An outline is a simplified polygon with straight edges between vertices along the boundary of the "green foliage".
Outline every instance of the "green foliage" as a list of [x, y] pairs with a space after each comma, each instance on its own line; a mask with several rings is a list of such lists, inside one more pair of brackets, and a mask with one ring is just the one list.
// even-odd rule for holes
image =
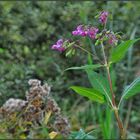
[[[111, 125], [113, 125], [112, 123], [113, 117], [111, 108], [107, 106], [105, 110], [103, 112], [103, 109], [101, 105], [98, 105], [96, 109], [97, 109], [98, 122], [99, 122], [101, 126], [101, 130], [103, 138], [106, 139], [111, 139], [113, 134], [113, 130], [111, 129]], [[93, 88], [95, 87], [95, 89], [97, 85], [98, 87], [98, 83], [94, 80], [97, 79], [97, 78], [100, 79], [100, 81], [105, 81], [106, 84], [107, 82], [107, 80], [103, 77], [99, 78], [102, 75], [100, 75], [96, 73], [91, 70], [87, 70], [88, 80], [89, 78], [90, 83]], [[116, 80], [115, 74], [113, 70], [111, 72], [111, 76], [113, 83], [113, 87], [115, 86]], [[92, 60], [90, 59], [89, 58], [89, 63], [92, 64]], [[98, 90], [101, 89], [99, 86]]]
[[89, 80], [91, 84], [95, 89], [100, 91], [101, 93], [105, 95], [107, 92], [109, 95], [110, 92], [108, 83], [106, 77], [105, 78], [102, 74], [98, 74], [98, 73], [88, 69], [89, 70], [86, 70]]
[[110, 107], [107, 106], [105, 111], [101, 111], [102, 107], [101, 109], [101, 106], [99, 106], [98, 111], [99, 121], [101, 125], [101, 129], [102, 133], [104, 139], [110, 139], [114, 137], [113, 132], [114, 131], [111, 127], [113, 126], [113, 113]]
[[70, 70], [81, 70], [92, 69], [92, 70], [102, 67], [102, 65], [98, 64], [94, 64], [96, 65], [88, 65], [77, 67], [71, 67], [66, 69], [65, 71]]
[[93, 88], [94, 87], [97, 91], [101, 92], [106, 98], [108, 102], [109, 100], [110, 104], [111, 102], [110, 94], [111, 96], [110, 92], [109, 85], [106, 78], [103, 76], [101, 75], [103, 74], [99, 74], [93, 71], [88, 69], [89, 70], [86, 70], [88, 77], [89, 80]]
[[140, 40], [140, 39], [135, 39], [133, 40], [129, 40], [125, 41], [120, 44], [115, 48], [113, 50], [110, 57], [110, 62], [113, 63], [120, 61], [125, 55], [126, 53], [130, 46], [131, 48], [133, 44], [139, 40]]
[[72, 89], [77, 93], [83, 96], [88, 98], [93, 101], [99, 102], [100, 103], [104, 103], [105, 102], [105, 98], [103, 94], [96, 90], [92, 88], [88, 88], [76, 86], [72, 86], [71, 89]]
[[123, 95], [123, 98], [127, 99], [139, 93], [140, 93], [140, 77], [139, 77], [135, 79], [130, 85], [126, 87], [124, 91], [122, 97]]

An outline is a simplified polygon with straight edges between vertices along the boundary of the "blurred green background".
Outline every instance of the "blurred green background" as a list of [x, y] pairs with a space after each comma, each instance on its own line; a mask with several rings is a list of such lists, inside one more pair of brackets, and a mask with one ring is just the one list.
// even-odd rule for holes
[[[112, 19], [109, 23], [108, 27], [116, 32], [120, 32], [125, 39], [129, 39], [132, 35], [132, 34], [135, 29], [135, 38], [140, 37], [140, 3], [136, 1], [126, 1], [122, 2], [112, 1], [105, 2], [99, 1], [66, 2], [50, 1], [17, 1], [7, 2], [1, 1], [0, 4], [0, 106], [10, 97], [21, 98], [25, 99], [25, 93], [28, 89], [27, 81], [32, 78], [40, 79], [43, 82], [48, 82], [52, 87], [52, 94], [62, 109], [65, 115], [69, 117], [73, 129], [83, 128], [88, 131], [96, 124], [96, 113], [93, 109], [98, 105], [92, 103], [76, 94], [68, 88], [73, 85], [79, 85], [90, 86], [86, 74], [80, 71], [68, 71], [64, 73], [62, 72], [67, 68], [73, 66], [80, 66], [88, 62], [85, 54], [81, 55], [81, 53], [77, 51], [77, 55], [71, 58], [67, 58], [62, 54], [52, 51], [50, 47], [60, 38], [64, 37], [67, 38], [71, 37], [71, 31], [79, 24], [89, 24], [98, 25], [94, 20], [97, 13], [103, 10], [106, 10], [112, 13]], [[120, 97], [119, 93], [121, 93], [123, 87], [128, 84], [138, 75], [140, 75], [140, 62], [139, 64], [140, 49], [139, 45], [135, 45], [135, 47], [129, 51], [124, 61], [115, 66], [117, 81], [116, 85], [118, 88], [117, 96]], [[139, 96], [137, 96], [129, 103], [132, 105], [130, 117], [131, 117], [129, 127], [130, 135], [140, 139], [140, 113], [139, 109], [140, 107]], [[128, 103], [124, 103], [125, 108], [122, 112], [122, 116], [125, 118], [128, 108]], [[84, 45], [89, 45], [90, 41], [86, 41]]]

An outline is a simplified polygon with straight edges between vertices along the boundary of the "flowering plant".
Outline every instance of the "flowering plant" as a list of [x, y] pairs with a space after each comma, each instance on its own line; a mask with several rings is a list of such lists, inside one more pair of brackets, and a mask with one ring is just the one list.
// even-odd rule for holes
[[[92, 88], [83, 87], [77, 86], [72, 86], [71, 89], [72, 89], [79, 94], [90, 99], [90, 100], [95, 101], [102, 104], [106, 104], [113, 110], [119, 130], [120, 130], [120, 136], [122, 139], [126, 138], [126, 131], [125, 129], [122, 121], [119, 114], [119, 110], [122, 102], [124, 99], [128, 99], [137, 94], [140, 93], [140, 77], [138, 77], [129, 85], [124, 89], [121, 97], [118, 104], [116, 101], [114, 90], [113, 82], [112, 81], [111, 70], [114, 64], [124, 58], [125, 55], [127, 51], [133, 44], [139, 40], [140, 39], [133, 39], [125, 41], [122, 41], [121, 40], [122, 39], [120, 35], [119, 34], [107, 29], [106, 25], [109, 17], [109, 13], [107, 11], [103, 11], [97, 15], [96, 18], [98, 18], [102, 26], [102, 29], [99, 29], [90, 25], [78, 25], [76, 29], [72, 31], [72, 35], [75, 36], [87, 37], [94, 41], [95, 45], [101, 47], [102, 57], [96, 54], [92, 53], [86, 49], [82, 47], [82, 45], [79, 40], [74, 41], [68, 40], [61, 40], [63, 39], [58, 40], [56, 44], [52, 46], [52, 49], [58, 50], [60, 52], [65, 52], [66, 56], [70, 56], [74, 55], [77, 49], [80, 49], [85, 52], [94, 59], [95, 57], [98, 62], [97, 64], [92, 64], [79, 67], [71, 67], [66, 70], [77, 69], [85, 70], [88, 76], [92, 86]], [[94, 71], [100, 68], [105, 68], [106, 77], [101, 74]], [[119, 45], [120, 40], [122, 42]], [[108, 47], [108, 49], [105, 48]]]

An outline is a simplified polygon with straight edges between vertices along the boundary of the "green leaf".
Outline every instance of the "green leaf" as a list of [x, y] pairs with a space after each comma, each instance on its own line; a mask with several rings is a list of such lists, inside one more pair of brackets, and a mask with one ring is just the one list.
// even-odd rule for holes
[[93, 69], [91, 70], [96, 69], [102, 67], [104, 65], [96, 64], [94, 65], [88, 65], [77, 67], [71, 67], [66, 69], [65, 71], [70, 70], [80, 70]]
[[109, 85], [107, 80], [106, 77], [102, 76], [104, 75], [98, 74], [98, 73], [93, 71], [89, 69], [87, 70], [86, 70], [88, 77], [89, 80], [93, 88], [96, 88], [94, 89], [99, 90], [102, 94], [106, 94], [103, 92], [107, 91], [105, 92], [110, 93]]
[[88, 88], [76, 86], [71, 86], [73, 87], [69, 87], [79, 94], [90, 99], [90, 100], [95, 101], [100, 103], [104, 103], [105, 102], [105, 98], [103, 94], [96, 90], [92, 88]]
[[101, 111], [100, 107], [97, 111], [98, 116], [97, 116], [99, 120], [100, 125], [102, 132], [103, 138], [106, 139], [111, 139], [112, 130], [111, 126], [113, 119], [112, 121], [113, 114], [112, 109], [108, 106], [106, 106], [106, 110], [105, 111]]
[[111, 103], [111, 96], [110, 98], [111, 95], [108, 81], [107, 80], [105, 76], [104, 78], [104, 76], [93, 71], [89, 69], [86, 70], [88, 77], [88, 78], [93, 88], [103, 94], [110, 103]]
[[132, 46], [133, 44], [139, 40], [140, 40], [140, 39], [132, 39], [134, 40], [129, 40], [125, 41], [120, 44], [115, 48], [113, 50], [111, 54], [110, 59], [109, 59], [111, 63], [114, 63], [119, 61], [124, 57], [126, 52], [127, 52], [128, 48]]
[[126, 87], [123, 93], [123, 98], [127, 99], [139, 93], [140, 93], [140, 77], [139, 77], [135, 79], [130, 85]]
[[0, 48], [0, 53], [4, 53], [5, 50], [2, 48]]

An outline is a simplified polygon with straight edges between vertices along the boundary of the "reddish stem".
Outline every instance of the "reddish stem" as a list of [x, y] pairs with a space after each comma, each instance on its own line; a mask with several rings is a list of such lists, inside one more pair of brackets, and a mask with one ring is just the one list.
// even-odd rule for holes
[[102, 52], [103, 50], [103, 55], [104, 59], [107, 72], [107, 76], [108, 80], [111, 93], [112, 97], [112, 101], [114, 112], [117, 122], [118, 126], [120, 131], [121, 139], [125, 139], [125, 135], [126, 136], [122, 121], [121, 120], [119, 116], [118, 109], [116, 105], [115, 99], [115, 95], [113, 91], [112, 80], [111, 79], [109, 67], [105, 53], [104, 48], [103, 42], [102, 44], [101, 42]]

